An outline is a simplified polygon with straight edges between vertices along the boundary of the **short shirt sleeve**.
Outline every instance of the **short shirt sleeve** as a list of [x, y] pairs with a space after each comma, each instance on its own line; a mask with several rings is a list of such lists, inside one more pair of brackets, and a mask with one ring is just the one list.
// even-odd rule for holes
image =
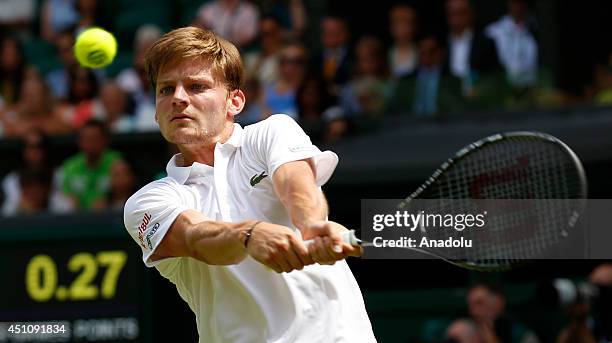
[[179, 214], [188, 209], [184, 204], [176, 187], [172, 182], [162, 179], [151, 183], [144, 187], [127, 200], [124, 210], [124, 223], [127, 230], [130, 235], [136, 242], [141, 247], [143, 260], [146, 266], [153, 267], [160, 263], [161, 260], [152, 261], [151, 258], [171, 226]]
[[311, 158], [315, 166], [316, 172], [316, 182], [318, 186], [325, 184], [330, 178], [338, 163], [338, 156], [334, 153], [330, 151], [322, 151], [312, 143], [310, 139], [302, 129], [291, 117], [281, 114], [277, 114], [267, 118], [265, 125], [261, 127], [262, 133], [258, 135], [263, 152], [263, 158], [271, 175], [273, 175], [277, 168], [288, 162]]

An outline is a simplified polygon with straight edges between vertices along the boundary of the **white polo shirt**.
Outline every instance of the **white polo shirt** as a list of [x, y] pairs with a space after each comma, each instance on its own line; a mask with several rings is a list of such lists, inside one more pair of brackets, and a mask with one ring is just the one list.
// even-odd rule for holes
[[267, 221], [293, 228], [290, 217], [275, 193], [271, 176], [279, 166], [290, 161], [312, 158], [316, 168], [316, 182], [320, 187], [329, 179], [338, 162], [338, 156], [330, 151], [321, 152], [293, 119], [285, 115], [273, 115], [267, 119], [244, 128], [235, 123], [233, 133], [226, 143], [216, 145], [214, 167], [195, 162], [191, 167], [179, 167], [176, 161], [181, 155], [175, 155], [167, 165], [168, 177], [150, 183], [133, 195], [125, 205], [124, 220], [128, 232], [141, 247], [145, 264], [150, 267], [155, 266], [161, 274], [175, 284], [180, 295], [195, 313], [201, 342], [288, 342], [375, 342], [360, 290], [346, 262], [342, 260], [331, 266], [314, 264], [300, 271], [278, 274], [249, 257], [237, 265], [215, 266], [187, 257], [151, 261], [151, 256], [178, 215], [188, 209], [198, 210], [210, 219], [235, 222], [252, 219]]

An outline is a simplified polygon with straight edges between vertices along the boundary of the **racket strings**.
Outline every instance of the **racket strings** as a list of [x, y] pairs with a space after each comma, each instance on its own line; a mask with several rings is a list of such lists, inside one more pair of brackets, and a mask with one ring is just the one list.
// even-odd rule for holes
[[[478, 213], [478, 205], [467, 202], [458, 202], [447, 199], [576, 199], [583, 195], [583, 183], [576, 163], [559, 144], [532, 137], [513, 138], [480, 147], [476, 153], [470, 153], [458, 159], [460, 163], [454, 162], [448, 170], [437, 180], [430, 185], [419, 197], [437, 199], [425, 212], [458, 214], [463, 213]], [[494, 266], [514, 263], [518, 260], [533, 258], [552, 245], [556, 244], [564, 235], [568, 217], [574, 207], [568, 202], [556, 202], [552, 205], [546, 201], [523, 201], [517, 210], [504, 212], [487, 218], [486, 244], [475, 245], [470, 249], [460, 248], [444, 250], [448, 258], [463, 260], [483, 266]], [[427, 237], [433, 239], [449, 238], [448, 230], [428, 229]], [[466, 230], [455, 234], [468, 239], [480, 238], [481, 232], [474, 230]]]

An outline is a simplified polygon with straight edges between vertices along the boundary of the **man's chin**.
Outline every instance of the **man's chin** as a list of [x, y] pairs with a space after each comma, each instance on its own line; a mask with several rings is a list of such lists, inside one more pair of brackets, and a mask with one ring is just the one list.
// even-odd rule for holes
[[175, 144], [180, 145], [200, 145], [209, 143], [212, 139], [212, 137], [207, 137], [204, 133], [200, 132], [196, 133], [191, 130], [184, 130], [184, 132], [175, 132], [170, 141]]

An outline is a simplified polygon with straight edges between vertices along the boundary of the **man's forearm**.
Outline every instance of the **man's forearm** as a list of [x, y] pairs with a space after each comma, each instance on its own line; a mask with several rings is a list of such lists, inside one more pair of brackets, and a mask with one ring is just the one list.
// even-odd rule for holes
[[279, 197], [287, 210], [294, 225], [301, 230], [307, 228], [312, 221], [318, 221], [323, 220], [327, 217], [328, 211], [327, 203], [323, 194], [320, 189], [316, 186], [314, 173], [307, 161], [296, 161], [280, 167], [277, 173], [275, 183]]
[[238, 263], [246, 256], [246, 250], [244, 246], [245, 233], [252, 224], [251, 222], [230, 223], [226, 222], [210, 221], [205, 221], [195, 225], [192, 229], [187, 231], [186, 238], [190, 256], [211, 265], [226, 265]]
[[233, 223], [207, 220], [200, 212], [189, 210], [179, 215], [158, 247], [155, 252], [156, 258], [188, 256], [212, 265], [225, 265], [237, 263], [246, 256], [246, 250], [244, 246], [245, 232], [256, 222], [248, 221]]
[[311, 189], [306, 185], [296, 185], [294, 184], [288, 188], [295, 188], [288, 191], [287, 207], [293, 224], [299, 229], [303, 229], [309, 226], [312, 221], [318, 221], [323, 220], [327, 217], [328, 211], [327, 203], [323, 194], [318, 188]]

